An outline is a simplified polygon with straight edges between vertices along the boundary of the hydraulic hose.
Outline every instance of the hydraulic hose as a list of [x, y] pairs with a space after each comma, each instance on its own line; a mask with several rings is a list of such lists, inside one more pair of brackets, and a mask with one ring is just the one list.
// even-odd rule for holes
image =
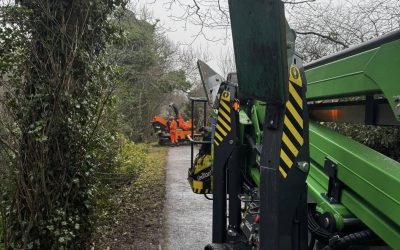
[[332, 237], [332, 233], [331, 233], [324, 228], [320, 226], [316, 220], [315, 220], [312, 209], [309, 209], [308, 214], [308, 229], [313, 236], [314, 237], [321, 242], [326, 242], [326, 244], [331, 237]]
[[329, 241], [329, 245], [325, 246], [322, 250], [334, 250], [345, 249], [350, 246], [352, 245], [359, 244], [364, 244], [364, 243], [376, 241], [378, 239], [376, 235], [370, 230], [365, 230], [354, 233], [341, 237], [337, 235], [332, 237]]

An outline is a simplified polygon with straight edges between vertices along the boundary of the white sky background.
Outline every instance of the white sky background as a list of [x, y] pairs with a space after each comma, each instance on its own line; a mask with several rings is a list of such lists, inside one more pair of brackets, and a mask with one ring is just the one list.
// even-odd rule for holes
[[[134, 7], [134, 9], [139, 10], [145, 7], [151, 13], [153, 22], [157, 19], [160, 20], [158, 25], [168, 38], [183, 48], [191, 47], [192, 49], [205, 51], [209, 58], [197, 58], [205, 61], [215, 70], [225, 77], [221, 66], [227, 58], [226, 55], [231, 54], [230, 58], [233, 58], [233, 46], [230, 31], [231, 33], [230, 27], [205, 28], [203, 31], [206, 37], [203, 35], [199, 35], [202, 26], [193, 24], [199, 20], [194, 14], [191, 21], [176, 20], [184, 14], [185, 10], [180, 7], [178, 3], [188, 4], [194, 7], [193, 0], [132, 0]], [[227, 0], [223, 0], [221, 3], [223, 8], [227, 6]], [[215, 13], [210, 13], [210, 15], [223, 15], [216, 10]], [[336, 4], [342, 4], [343, 0], [335, 0]], [[330, 0], [317, 0], [320, 2], [328, 1]]]
[[[204, 30], [206, 37], [201, 35], [197, 36], [201, 28], [190, 22], [178, 21], [175, 17], [183, 16], [184, 10], [176, 6], [172, 9], [169, 9], [169, 4], [170, 0], [136, 0], [137, 2], [135, 9], [139, 10], [145, 6], [151, 13], [155, 22], [156, 18], [160, 20], [158, 25], [168, 38], [184, 48], [190, 47], [196, 50], [201, 50], [208, 54], [209, 58], [197, 58], [199, 59], [206, 60], [209, 65], [218, 72], [222, 73], [219, 67], [221, 63], [223, 55], [227, 53], [233, 53], [233, 46], [232, 41], [230, 38], [230, 28], [226, 29], [222, 28], [214, 30], [210, 29]], [[192, 4], [194, 3], [190, 0], [180, 0]]]
[[[193, 24], [199, 21], [195, 15], [191, 16], [191, 20], [187, 21], [179, 20], [175, 17], [181, 17], [185, 11], [179, 4], [180, 3], [194, 6], [193, 0], [130, 0], [134, 3], [136, 11], [144, 7], [152, 14], [154, 23], [156, 19], [160, 20], [158, 25], [168, 38], [184, 48], [190, 47], [194, 49], [200, 49], [207, 52], [209, 58], [197, 58], [205, 61], [215, 70], [225, 77], [223, 74], [223, 70], [221, 67], [225, 60], [233, 58], [233, 45], [231, 40], [230, 27], [225, 27], [207, 28], [203, 30], [206, 37], [198, 34], [202, 26]], [[328, 1], [335, 5], [341, 5], [347, 2], [344, 0], [316, 0], [316, 2], [322, 3]], [[215, 11], [215, 13], [208, 13], [210, 17], [218, 19], [218, 15], [222, 15], [220, 11]], [[222, 9], [226, 9], [228, 0], [222, 0], [220, 1]], [[213, 1], [203, 1], [207, 6], [207, 4], [216, 8], [215, 2], [211, 3]], [[287, 15], [287, 19], [290, 21], [290, 16]], [[202, 9], [204, 12], [204, 6], [200, 6]], [[232, 55], [227, 58], [228, 53]]]

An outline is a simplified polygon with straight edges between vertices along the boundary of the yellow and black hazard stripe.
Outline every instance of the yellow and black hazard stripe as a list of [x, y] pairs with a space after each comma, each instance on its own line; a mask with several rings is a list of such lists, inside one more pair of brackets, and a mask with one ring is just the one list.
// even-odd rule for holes
[[211, 186], [204, 185], [205, 183], [201, 181], [198, 181], [193, 179], [191, 182], [192, 190], [194, 193], [199, 194], [208, 194], [212, 193], [212, 191]]
[[221, 94], [220, 102], [219, 103], [218, 114], [215, 132], [214, 133], [214, 144], [218, 147], [223, 140], [231, 130], [231, 117], [230, 96], [230, 92], [226, 90]]
[[292, 168], [295, 161], [298, 155], [300, 150], [304, 143], [303, 131], [304, 127], [303, 114], [303, 106], [304, 104], [302, 96], [302, 89], [303, 85], [299, 70], [296, 66], [292, 65], [290, 69], [289, 82], [289, 98], [286, 104], [286, 109], [284, 119], [283, 131], [282, 136], [282, 144], [280, 152], [280, 161], [278, 170], [283, 177], [286, 178], [290, 169]]

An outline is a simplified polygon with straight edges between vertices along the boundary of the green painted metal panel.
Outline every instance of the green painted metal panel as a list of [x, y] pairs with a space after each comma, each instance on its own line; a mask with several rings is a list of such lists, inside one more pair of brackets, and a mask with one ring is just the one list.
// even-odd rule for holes
[[256, 101], [252, 107], [251, 112], [251, 118], [254, 130], [255, 137], [255, 141], [257, 144], [261, 144], [262, 138], [262, 133], [260, 125], [263, 124], [265, 115], [265, 112], [266, 108], [265, 103]]
[[327, 193], [328, 178], [321, 169], [318, 165], [311, 163], [311, 167], [307, 181], [309, 194], [317, 205], [317, 211], [322, 214], [326, 212], [330, 213], [334, 216], [336, 223], [336, 229], [340, 231], [343, 229], [344, 223], [344, 218], [349, 218], [353, 216], [347, 208], [341, 204], [330, 204], [322, 194]]
[[261, 124], [263, 124], [265, 118], [266, 106], [265, 102], [256, 101], [254, 104], [254, 106], [256, 110], [260, 125]]
[[[387, 242], [394, 246], [389, 242], [393, 242], [394, 237], [399, 237], [396, 242], [400, 244], [400, 191], [400, 163], [389, 158], [365, 146], [335, 132], [329, 129], [315, 123], [310, 123], [310, 153], [313, 164], [313, 168], [310, 172], [310, 186], [317, 183], [321, 186], [327, 185], [324, 177], [318, 176], [317, 168], [322, 169], [326, 157], [337, 163], [338, 169], [338, 178], [347, 186], [346, 190], [352, 190], [351, 192], [363, 198], [355, 199], [353, 194], [352, 198], [343, 191], [342, 198], [340, 202]], [[363, 203], [364, 208], [357, 210], [357, 205]], [[313, 192], [315, 197], [318, 192]], [[384, 228], [390, 228], [390, 230], [384, 230]], [[374, 214], [373, 218], [368, 215]], [[311, 190], [318, 187], [311, 187]], [[379, 225], [384, 222], [386, 225]]]
[[308, 84], [307, 98], [310, 100], [324, 99], [351, 96], [364, 95], [374, 93], [383, 93], [388, 100], [396, 118], [400, 121], [400, 107], [396, 107], [395, 97], [400, 95], [400, 79], [399, 75], [400, 63], [400, 40], [396, 40], [383, 44], [378, 47], [347, 57], [342, 58], [316, 67], [309, 68], [305, 71]]
[[265, 101], [269, 103], [285, 103], [287, 92], [287, 65], [285, 27], [283, 4], [280, 0], [229, 0], [229, 5], [233, 39], [238, 79], [240, 93], [256, 99]]
[[[316, 123], [310, 123], [310, 141], [311, 167], [307, 181], [309, 189], [309, 194], [317, 204], [317, 211], [321, 213], [329, 212], [333, 214], [337, 224], [337, 229], [340, 230], [344, 227], [344, 220], [347, 218], [357, 217], [361, 220], [395, 250], [400, 244], [400, 192], [400, 163], [393, 160], [367, 147]], [[322, 194], [327, 192], [328, 182], [328, 178], [324, 172], [323, 167], [326, 156], [338, 164], [338, 177], [346, 185], [342, 192], [341, 199], [339, 204], [331, 204]], [[250, 167], [250, 176], [259, 186], [259, 180], [260, 176], [259, 171], [256, 167]], [[253, 125], [259, 122], [257, 112], [252, 112]], [[253, 111], [258, 110], [254, 106]], [[264, 105], [259, 109], [263, 109]]]
[[378, 86], [370, 79], [365, 76], [364, 69], [377, 50], [373, 50], [343, 59], [314, 68], [306, 71], [306, 77], [308, 85], [307, 94], [307, 99], [321, 99], [340, 96], [358, 95], [358, 94], [366, 92], [379, 92]]
[[318, 209], [320, 213], [329, 212], [333, 214], [337, 223], [337, 229], [341, 230], [343, 226], [343, 219], [347, 217], [352, 217], [353, 213], [357, 217], [362, 218], [364, 223], [374, 230], [373, 231], [382, 237], [392, 247], [400, 245], [400, 230], [399, 225], [397, 225], [390, 220], [383, 214], [377, 210], [363, 199], [363, 198], [347, 189], [343, 189], [341, 197], [341, 204], [330, 204], [321, 194], [327, 192], [327, 176], [322, 173], [321, 166], [312, 165], [309, 176], [307, 180], [309, 195], [314, 199], [318, 206]]
[[354, 193], [349, 190], [344, 190], [342, 193], [342, 203], [345, 204], [348, 209], [358, 217], [362, 219], [363, 223], [367, 225], [370, 228], [386, 242], [390, 246], [394, 249], [399, 249], [400, 245], [400, 225], [395, 223], [389, 219], [384, 214], [377, 210], [367, 202], [361, 197]]
[[388, 100], [398, 120], [400, 121], [400, 106], [397, 107], [398, 103], [395, 103], [395, 97], [400, 96], [400, 40], [385, 45], [381, 47], [374, 57], [372, 62], [368, 64], [365, 70], [370, 78], [374, 80], [380, 88], [383, 93]]
[[258, 168], [257, 167], [254, 167], [250, 168], [250, 175], [252, 179], [258, 187], [260, 184], [260, 172]]

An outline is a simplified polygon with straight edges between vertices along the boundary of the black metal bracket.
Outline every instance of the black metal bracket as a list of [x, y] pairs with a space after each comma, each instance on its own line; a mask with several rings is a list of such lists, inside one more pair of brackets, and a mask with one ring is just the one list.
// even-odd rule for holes
[[376, 111], [376, 107], [374, 97], [373, 95], [368, 95], [366, 96], [365, 105], [365, 124], [368, 125], [376, 125], [376, 120], [377, 116]]
[[340, 199], [341, 192], [343, 184], [342, 183], [338, 178], [337, 175], [337, 164], [327, 158], [325, 158], [324, 167], [325, 172], [329, 178], [328, 186], [328, 190], [326, 194], [324, 194], [325, 198], [332, 204], [336, 204], [339, 203]]
[[282, 111], [281, 109], [277, 108], [270, 108], [267, 113], [266, 115], [267, 117], [266, 119], [267, 123], [266, 125], [268, 129], [275, 130], [277, 130], [279, 126], [280, 119], [280, 115]]

